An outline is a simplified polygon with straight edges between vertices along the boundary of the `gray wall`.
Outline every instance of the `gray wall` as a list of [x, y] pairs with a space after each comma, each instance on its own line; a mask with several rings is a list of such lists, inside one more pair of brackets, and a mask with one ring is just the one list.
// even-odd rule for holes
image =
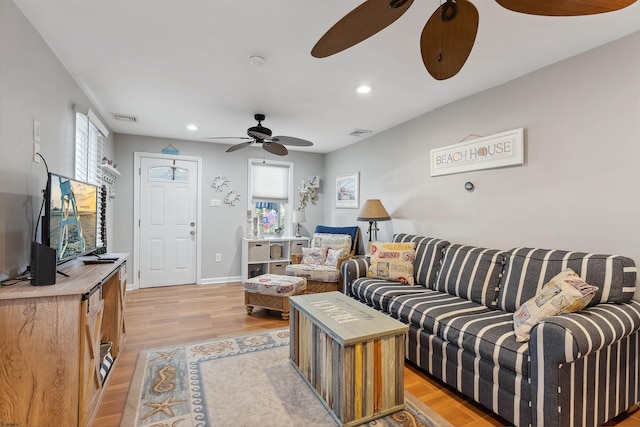
[[[228, 145], [119, 134], [115, 136], [115, 159], [122, 174], [116, 185], [118, 213], [118, 221], [115, 232], [115, 247], [118, 251], [134, 253], [134, 232], [133, 209], [135, 203], [133, 194], [134, 152], [158, 153], [170, 144], [179, 150], [181, 155], [201, 157], [203, 166], [202, 221], [202, 262], [201, 273], [203, 283], [216, 282], [227, 279], [238, 280], [241, 270], [241, 250], [240, 241], [243, 236], [247, 206], [247, 167], [249, 158], [261, 159], [266, 156], [261, 148], [250, 148], [230, 153], [224, 153]], [[296, 189], [308, 175], [323, 175], [325, 155], [290, 151], [289, 155], [285, 157], [274, 156], [267, 153], [266, 159], [286, 161], [294, 163], [294, 208], [299, 204], [299, 197]], [[241, 200], [234, 206], [210, 207], [210, 199], [223, 199], [223, 193], [217, 192], [209, 185], [212, 179], [218, 175], [226, 176], [230, 181], [229, 187], [238, 191], [241, 195]], [[308, 204], [306, 210], [306, 221], [303, 235], [308, 235], [323, 219], [324, 188], [321, 186], [318, 205]], [[129, 268], [129, 283], [137, 286], [134, 272]], [[216, 263], [214, 253], [222, 253], [222, 262]]]
[[[0, 5], [0, 264], [0, 279], [14, 277], [23, 271], [29, 263], [30, 247], [42, 198], [41, 192], [46, 182], [46, 170], [43, 163], [33, 163], [33, 119], [41, 122], [41, 153], [47, 161], [50, 171], [69, 176], [74, 175], [75, 120], [74, 103], [92, 106], [90, 100], [74, 81], [53, 53], [12, 1], [1, 0]], [[105, 143], [105, 155], [112, 156], [112, 137]]]
[[[590, 251], [626, 255], [640, 263], [640, 199], [637, 194], [640, 176], [640, 32], [621, 40], [537, 71], [501, 86], [451, 104], [369, 138], [365, 141], [327, 155], [325, 176], [328, 181], [343, 173], [361, 171], [361, 203], [368, 198], [380, 198], [392, 217], [392, 221], [380, 223], [379, 239], [390, 239], [395, 232], [408, 232], [444, 238], [454, 242], [504, 249], [521, 246]], [[489, 135], [521, 127], [525, 127], [525, 166], [429, 177], [429, 149], [455, 144], [471, 134]], [[335, 209], [330, 203], [325, 205], [325, 222], [339, 224], [354, 223], [358, 210]], [[476, 189], [470, 194], [463, 188], [466, 181], [474, 182]], [[329, 185], [326, 200], [333, 200], [336, 191]]]

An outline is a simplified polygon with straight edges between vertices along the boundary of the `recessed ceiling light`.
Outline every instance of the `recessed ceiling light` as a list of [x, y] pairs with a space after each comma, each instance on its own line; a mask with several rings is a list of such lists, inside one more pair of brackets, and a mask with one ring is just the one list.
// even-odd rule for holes
[[372, 91], [372, 87], [370, 85], [364, 84], [357, 87], [356, 90], [359, 94], [366, 94]]
[[192, 131], [194, 131], [198, 130], [198, 126], [194, 124], [189, 124], [185, 127], [189, 130]]

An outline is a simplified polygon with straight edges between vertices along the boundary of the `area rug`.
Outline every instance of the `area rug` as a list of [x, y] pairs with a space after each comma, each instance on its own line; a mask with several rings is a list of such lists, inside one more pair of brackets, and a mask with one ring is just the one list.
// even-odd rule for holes
[[[285, 328], [191, 344], [150, 350], [139, 354], [120, 427], [196, 427], [231, 426], [248, 427], [255, 426], [276, 427], [295, 426], [328, 427], [337, 425], [327, 410], [289, 361], [289, 329]], [[449, 423], [405, 390], [405, 410], [370, 422], [365, 425], [387, 427], [451, 427]]]

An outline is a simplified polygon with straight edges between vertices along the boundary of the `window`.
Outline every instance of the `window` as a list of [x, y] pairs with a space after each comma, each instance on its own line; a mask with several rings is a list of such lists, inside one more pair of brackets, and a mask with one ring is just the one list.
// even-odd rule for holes
[[[91, 110], [84, 109], [82, 112], [82, 107], [76, 106], [76, 126], [75, 161], [75, 179], [97, 185], [101, 188], [100, 192], [105, 193], [105, 188], [102, 181], [102, 150], [103, 140], [108, 131]], [[106, 239], [103, 207], [104, 197], [98, 197], [97, 204], [98, 219], [97, 222], [97, 247], [103, 246]]]
[[248, 200], [249, 204], [248, 208], [256, 215], [262, 215], [263, 221], [262, 226], [264, 236], [276, 235], [280, 229], [280, 234], [290, 234], [292, 189], [293, 163], [286, 162], [249, 159]]

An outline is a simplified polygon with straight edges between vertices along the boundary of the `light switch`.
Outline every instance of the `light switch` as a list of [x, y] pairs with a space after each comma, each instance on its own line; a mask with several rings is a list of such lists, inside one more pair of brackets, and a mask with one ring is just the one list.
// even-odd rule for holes
[[222, 201], [219, 199], [211, 199], [210, 202], [210, 206], [213, 207], [221, 207], [222, 205]]
[[34, 119], [33, 124], [33, 140], [38, 143], [41, 142], [41, 125], [39, 121]]

